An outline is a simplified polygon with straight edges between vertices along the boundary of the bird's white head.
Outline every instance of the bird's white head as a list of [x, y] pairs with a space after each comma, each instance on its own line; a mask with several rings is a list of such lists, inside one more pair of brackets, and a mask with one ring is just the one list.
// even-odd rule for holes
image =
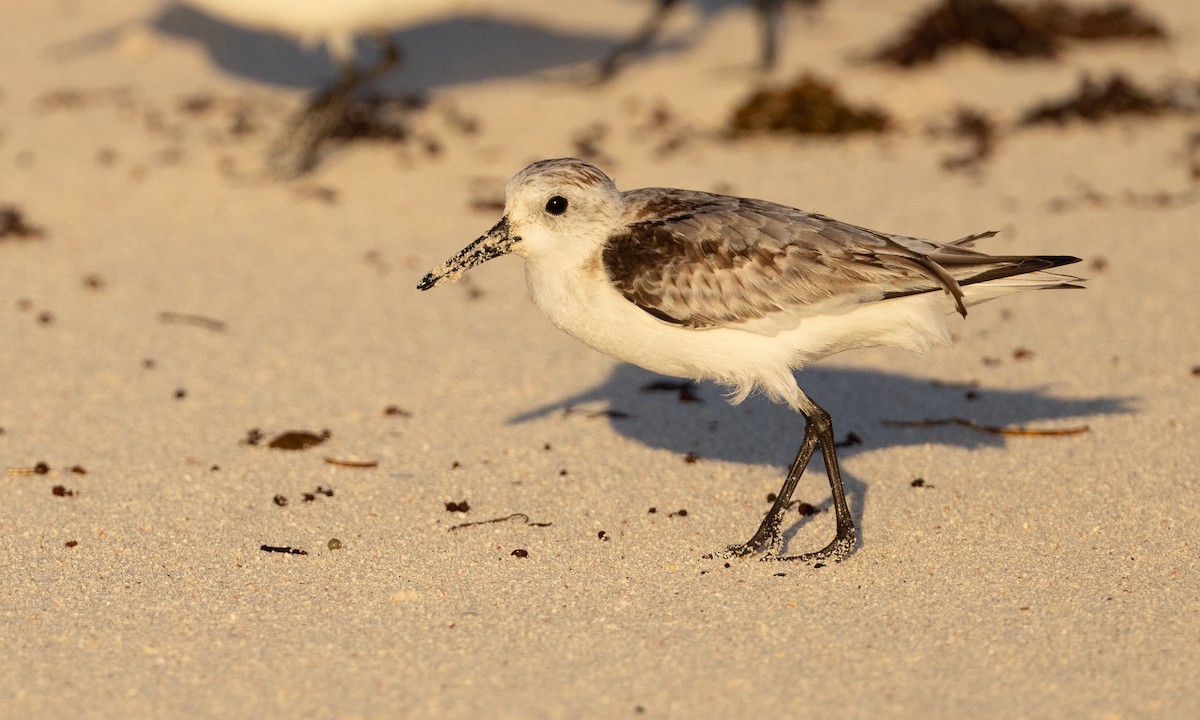
[[533, 163], [515, 175], [506, 185], [505, 215], [492, 229], [424, 277], [417, 287], [423, 290], [430, 289], [445, 281], [457, 280], [465, 271], [490, 259], [512, 252], [534, 263], [548, 258], [557, 263], [577, 264], [583, 262], [601, 246], [618, 224], [624, 210], [623, 196], [611, 179], [593, 165], [579, 159], [559, 158]]

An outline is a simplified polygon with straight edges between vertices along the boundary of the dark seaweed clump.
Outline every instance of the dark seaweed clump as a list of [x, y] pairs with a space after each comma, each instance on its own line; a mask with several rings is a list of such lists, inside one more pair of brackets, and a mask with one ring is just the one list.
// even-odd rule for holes
[[1064, 124], [1073, 120], [1097, 122], [1119, 115], [1154, 116], [1173, 111], [1187, 112], [1188, 108], [1178, 105], [1166, 91], [1154, 92], [1143, 90], [1122, 74], [1113, 74], [1105, 81], [1096, 81], [1084, 75], [1075, 94], [1062, 100], [1046, 102], [1028, 110], [1020, 121], [1019, 125], [1030, 125], [1044, 123]]
[[806, 73], [792, 85], [779, 89], [764, 89], [755, 93], [735, 111], [731, 124], [731, 131], [735, 134], [764, 131], [824, 135], [836, 135], [860, 132], [882, 132], [890, 126], [890, 119], [883, 110], [873, 107], [854, 107], [843, 101], [834, 86]]
[[908, 67], [933, 62], [942, 52], [958, 46], [975, 45], [1004, 58], [1052, 58], [1056, 56], [1064, 39], [1091, 41], [1117, 39], [1164, 39], [1167, 35], [1156, 22], [1143, 16], [1129, 4], [1116, 3], [1100, 8], [1077, 9], [1053, 0], [1029, 6], [1010, 5], [996, 0], [943, 0], [909, 28], [900, 39], [876, 52], [872, 59]]

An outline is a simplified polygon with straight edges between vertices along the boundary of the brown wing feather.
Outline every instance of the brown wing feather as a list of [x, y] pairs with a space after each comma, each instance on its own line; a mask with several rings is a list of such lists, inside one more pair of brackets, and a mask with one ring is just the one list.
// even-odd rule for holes
[[[602, 262], [611, 282], [625, 297], [657, 318], [695, 328], [736, 324], [783, 312], [796, 317], [881, 299], [890, 295], [944, 290], [953, 296], [962, 313], [961, 290], [954, 274], [926, 254], [904, 246], [890, 236], [770, 202], [697, 192], [650, 188], [627, 192], [627, 231], [611, 238], [602, 250]], [[934, 249], [945, 248], [964, 267], [969, 256], [976, 265], [996, 259], [958, 246], [946, 246], [910, 239]]]

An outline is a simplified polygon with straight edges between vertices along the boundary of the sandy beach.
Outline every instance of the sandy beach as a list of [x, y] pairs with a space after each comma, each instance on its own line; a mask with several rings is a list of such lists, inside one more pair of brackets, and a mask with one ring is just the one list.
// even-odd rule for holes
[[[935, 4], [929, 0], [828, 0], [811, 8], [787, 4], [777, 68], [759, 72], [759, 21], [748, 2], [683, 3], [652, 46], [603, 86], [582, 82], [586, 71], [639, 25], [650, 3], [626, 0], [557, 5], [521, 0], [503, 10], [395, 28], [404, 64], [368, 91], [374, 124], [328, 145], [311, 174], [282, 182], [263, 171], [267, 149], [308, 96], [338, 74], [327, 52], [174, 4], [100, 1], [10, 4], [0, 28], [0, 398], [0, 718], [1198, 718], [1200, 710], [1200, 396], [1200, 17], [1192, 0], [1137, 0], [1136, 9], [1165, 29], [1166, 39], [1064, 40], [1051, 58], [1008, 59], [970, 46], [910, 68], [868, 59]], [[997, 254], [1078, 255], [1087, 290], [1024, 293], [979, 306], [954, 325], [955, 346], [921, 356], [882, 348], [843, 353], [799, 371], [800, 385], [832, 414], [859, 546], [846, 562], [826, 566], [702, 558], [755, 530], [803, 436], [803, 418], [759, 396], [733, 408], [716, 385], [686, 386], [599, 354], [554, 328], [528, 298], [521, 260], [503, 257], [427, 294], [416, 282], [499, 220], [507, 178], [533, 160], [565, 155], [594, 161], [624, 189], [662, 185], [763, 198], [877, 229], [941, 241], [997, 229], [980, 249]], [[887, 113], [884, 131], [823, 136], [729, 131], [733, 114], [757, 89], [786, 87], [806, 73], [831, 84], [846, 103]], [[1022, 122], [1033, 111], [1116, 75], [1165, 100], [1158, 110], [1088, 121]], [[784, 535], [792, 553], [819, 548], [834, 534], [829, 489], [817, 462], [796, 491], [812, 514], [789, 513]], [[988, 129], [962, 132], [964, 108]]]

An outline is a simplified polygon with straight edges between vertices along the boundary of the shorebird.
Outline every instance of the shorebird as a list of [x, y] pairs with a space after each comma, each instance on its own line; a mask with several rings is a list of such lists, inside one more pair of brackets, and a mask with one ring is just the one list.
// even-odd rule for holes
[[[725, 557], [762, 553], [764, 558], [810, 562], [843, 560], [856, 546], [856, 530], [842, 485], [830, 415], [801, 390], [792, 371], [821, 358], [858, 347], [891, 346], [920, 352], [951, 342], [946, 318], [980, 302], [1022, 290], [1081, 287], [1079, 278], [1046, 271], [1080, 260], [1070, 256], [992, 256], [971, 249], [971, 244], [996, 232], [977, 233], [947, 244], [875, 231], [772, 202], [674, 188], [645, 188], [622, 192], [598, 167], [570, 157], [532, 163], [507, 182], [504, 215], [490, 230], [423, 278], [416, 287], [427, 291], [490, 259], [511, 253], [524, 257], [529, 294], [554, 325], [601, 352], [660, 374], [721, 383], [731, 388], [730, 401], [737, 404], [757, 390], [805, 416], [803, 442], [772, 506], [751, 539], [716, 554]], [[819, 447], [832, 493], [837, 535], [825, 548], [795, 556], [781, 555], [783, 516], [802, 473]]]
[[[483, 9], [497, 4], [486, 0], [185, 0], [191, 4], [238, 25], [290, 35], [306, 44], [323, 43], [341, 70], [340, 81], [316, 94], [302, 110], [290, 120], [284, 133], [275, 141], [268, 154], [268, 169], [277, 177], [288, 179], [302, 175], [316, 166], [321, 146], [334, 132], [345, 116], [355, 92], [370, 82], [389, 73], [399, 65], [402, 53], [388, 32], [394, 29], [449, 16]], [[374, 63], [362, 66], [356, 65], [354, 39], [359, 34], [370, 37], [379, 46], [380, 56]]]
[[[661, 30], [663, 24], [672, 11], [679, 5], [679, 0], [655, 0], [655, 6], [638, 31], [623, 43], [601, 62], [599, 69], [599, 81], [603, 82], [614, 77], [624, 64], [634, 55], [643, 51], [651, 43]], [[770, 70], [776, 65], [778, 53], [778, 37], [783, 0], [751, 0], [760, 16], [762, 38], [761, 42], [760, 65], [763, 70]], [[820, 0], [803, 0], [806, 4], [811, 5]]]

